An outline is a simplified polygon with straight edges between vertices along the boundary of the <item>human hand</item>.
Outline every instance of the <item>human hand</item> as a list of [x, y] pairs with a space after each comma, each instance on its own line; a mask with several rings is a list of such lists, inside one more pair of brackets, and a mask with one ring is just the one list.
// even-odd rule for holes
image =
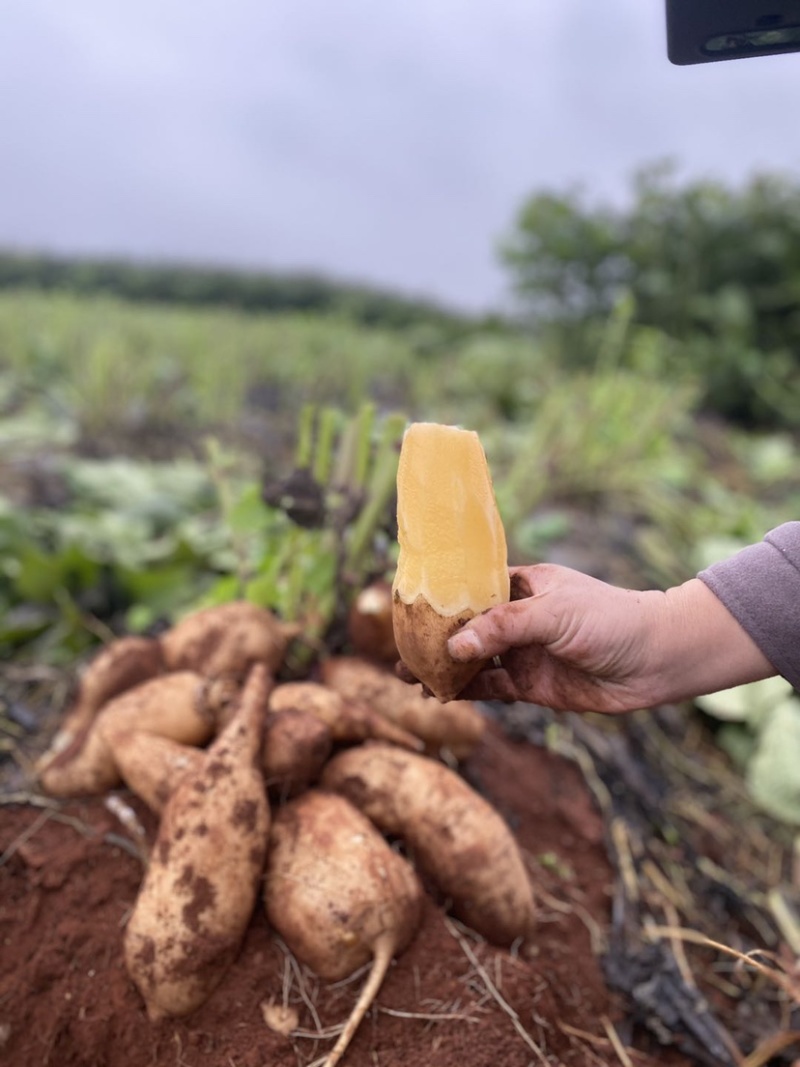
[[[511, 569], [512, 600], [471, 619], [447, 644], [454, 660], [491, 660], [459, 696], [466, 699], [525, 701], [563, 710], [617, 713], [683, 699], [775, 674], [774, 668], [711, 591], [697, 578], [666, 592], [629, 590], [615, 587], [563, 566], [544, 564]], [[500, 666], [490, 662], [500, 656]]]

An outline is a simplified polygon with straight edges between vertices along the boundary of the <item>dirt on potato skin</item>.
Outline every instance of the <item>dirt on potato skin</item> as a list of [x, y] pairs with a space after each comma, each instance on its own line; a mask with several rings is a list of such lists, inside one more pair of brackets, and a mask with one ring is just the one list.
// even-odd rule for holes
[[[298, 967], [269, 928], [261, 906], [257, 907], [238, 958], [203, 1008], [184, 1018], [152, 1024], [123, 964], [122, 933], [144, 872], [124, 828], [99, 798], [52, 808], [7, 804], [0, 808], [0, 1060], [16, 1067], [151, 1067], [162, 1064], [189, 1067], [295, 1067], [312, 1062], [330, 1048], [333, 1038], [283, 1036], [264, 1024], [263, 1004], [288, 1002], [299, 1011], [299, 1028], [306, 1034], [344, 1021], [364, 977], [331, 986]], [[538, 1062], [574, 1067], [615, 1061], [603, 1020], [615, 1019], [627, 1041], [646, 1048], [646, 1037], [625, 1032], [623, 1006], [608, 990], [599, 962], [597, 941], [607, 928], [612, 874], [604, 845], [602, 820], [575, 766], [529, 743], [510, 740], [495, 725], [464, 770], [509, 821], [527, 855], [538, 896], [540, 916], [535, 943], [519, 953], [495, 949], [447, 920], [442, 903], [428, 897], [421, 926], [411, 946], [397, 959], [344, 1061], [351, 1066], [460, 1067], [523, 1067]], [[676, 1052], [652, 1049], [634, 1062], [687, 1065]], [[120, 793], [137, 811], [152, 841], [155, 819], [127, 793]], [[544, 1059], [522, 1038], [512, 1016], [514, 1012]]]

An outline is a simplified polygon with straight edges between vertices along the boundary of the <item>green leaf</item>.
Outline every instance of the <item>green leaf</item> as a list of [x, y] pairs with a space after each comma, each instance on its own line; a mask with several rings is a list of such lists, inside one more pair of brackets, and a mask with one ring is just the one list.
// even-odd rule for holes
[[7, 610], [0, 612], [0, 645], [16, 646], [27, 642], [47, 629], [53, 623], [53, 612], [40, 606], [29, 604], [21, 604]]
[[794, 824], [800, 824], [800, 700], [792, 696], [774, 708], [761, 731], [758, 747], [747, 769], [746, 780], [753, 799], [764, 811], [783, 821]]
[[758, 735], [753, 733], [745, 724], [736, 722], [727, 722], [721, 726], [715, 735], [716, 742], [722, 751], [726, 753], [740, 772], [744, 772], [756, 749], [758, 741]]
[[695, 702], [702, 710], [718, 719], [733, 722], [747, 722], [751, 727], [758, 729], [764, 721], [792, 692], [792, 686], [783, 677], [776, 676], [696, 698]]
[[120, 589], [128, 600], [147, 611], [140, 613], [137, 629], [144, 629], [159, 618], [171, 618], [176, 612], [196, 599], [202, 590], [203, 579], [196, 567], [191, 564], [170, 563], [160, 567], [143, 569], [135, 568], [117, 567], [114, 573]]
[[28, 545], [21, 552], [14, 569], [12, 584], [18, 598], [38, 603], [50, 603], [56, 599], [59, 590], [69, 587], [78, 589], [91, 587], [98, 579], [99, 567], [76, 546], [67, 546], [57, 553], [47, 553], [33, 545]]
[[69, 484], [84, 510], [108, 509], [136, 516], [143, 521], [157, 525], [163, 525], [181, 518], [188, 511], [212, 500], [211, 484], [203, 466], [188, 460], [157, 464], [122, 457], [109, 460], [73, 460], [66, 464], [64, 472]]
[[[241, 583], [237, 575], [225, 575], [216, 581], [196, 600], [191, 603], [191, 610], [199, 610], [203, 608], [219, 605], [241, 597], [242, 593]], [[184, 613], [178, 610], [171, 613], [175, 619]]]

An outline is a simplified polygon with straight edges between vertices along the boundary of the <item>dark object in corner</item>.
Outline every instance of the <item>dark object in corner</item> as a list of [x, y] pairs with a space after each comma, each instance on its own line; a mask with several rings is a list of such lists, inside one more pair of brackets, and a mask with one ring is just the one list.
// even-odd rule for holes
[[773, 4], [761, 0], [692, 0], [666, 0], [667, 42], [668, 59], [676, 65], [687, 65], [800, 51], [800, 0], [777, 0]]

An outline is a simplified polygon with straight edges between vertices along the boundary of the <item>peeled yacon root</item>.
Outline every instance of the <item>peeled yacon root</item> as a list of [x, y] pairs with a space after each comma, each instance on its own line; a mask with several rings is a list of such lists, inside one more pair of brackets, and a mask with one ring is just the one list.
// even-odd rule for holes
[[235, 716], [206, 752], [198, 769], [185, 775], [167, 800], [147, 872], [125, 932], [124, 945], [127, 970], [143, 997], [151, 1020], [186, 1014], [201, 1006], [223, 977], [238, 952], [257, 899], [267, 845], [270, 817], [260, 765], [263, 727], [270, 683], [267, 667], [260, 664], [251, 669]]
[[213, 684], [191, 671], [181, 671], [148, 680], [121, 694], [107, 703], [94, 720], [71, 745], [37, 772], [43, 790], [52, 795], [67, 796], [99, 794], [119, 785], [121, 780], [114, 753], [113, 735], [134, 731], [157, 734], [183, 744], [204, 745], [214, 733], [216, 709]]
[[393, 957], [408, 946], [420, 922], [423, 894], [421, 884], [408, 862], [390, 847], [370, 821], [342, 797], [311, 790], [276, 811], [271, 831], [264, 883], [264, 901], [268, 919], [294, 954], [321, 978], [333, 981], [345, 978], [373, 959], [372, 969], [345, 1027], [324, 1063], [330, 1067], [338, 1062], [378, 991]]
[[112, 698], [161, 672], [163, 664], [160, 643], [157, 639], [131, 635], [112, 641], [91, 660], [78, 678], [75, 691], [62, 723], [48, 750], [39, 761], [38, 766], [42, 769], [86, 730], [100, 709]]
[[282, 664], [289, 642], [298, 635], [299, 627], [281, 621], [268, 610], [246, 601], [234, 601], [195, 612], [186, 617], [161, 636], [161, 647], [166, 668], [171, 671], [189, 669], [212, 678], [230, 676], [243, 679], [253, 664], [262, 662], [273, 675]]
[[504, 946], [530, 937], [534, 928], [536, 909], [530, 880], [517, 842], [500, 814], [461, 777], [438, 761], [377, 742], [370, 742], [335, 755], [324, 769], [319, 785], [349, 798], [383, 833], [400, 836], [408, 843], [418, 865], [452, 902], [454, 915], [490, 942]]
[[321, 666], [321, 674], [324, 682], [348, 701], [368, 706], [388, 720], [421, 739], [427, 752], [436, 753], [446, 748], [457, 760], [465, 759], [472, 752], [483, 736], [487, 721], [473, 702], [461, 700], [439, 703], [426, 697], [420, 685], [411, 686], [389, 671], [357, 657], [329, 657]]
[[481, 668], [482, 663], [461, 664], [453, 660], [446, 648], [447, 639], [471, 618], [490, 607], [510, 600], [510, 587], [505, 533], [495, 500], [489, 468], [477, 433], [435, 423], [412, 423], [404, 433], [397, 473], [398, 564], [393, 584], [393, 630], [400, 657], [412, 673], [442, 702], [454, 699]]

